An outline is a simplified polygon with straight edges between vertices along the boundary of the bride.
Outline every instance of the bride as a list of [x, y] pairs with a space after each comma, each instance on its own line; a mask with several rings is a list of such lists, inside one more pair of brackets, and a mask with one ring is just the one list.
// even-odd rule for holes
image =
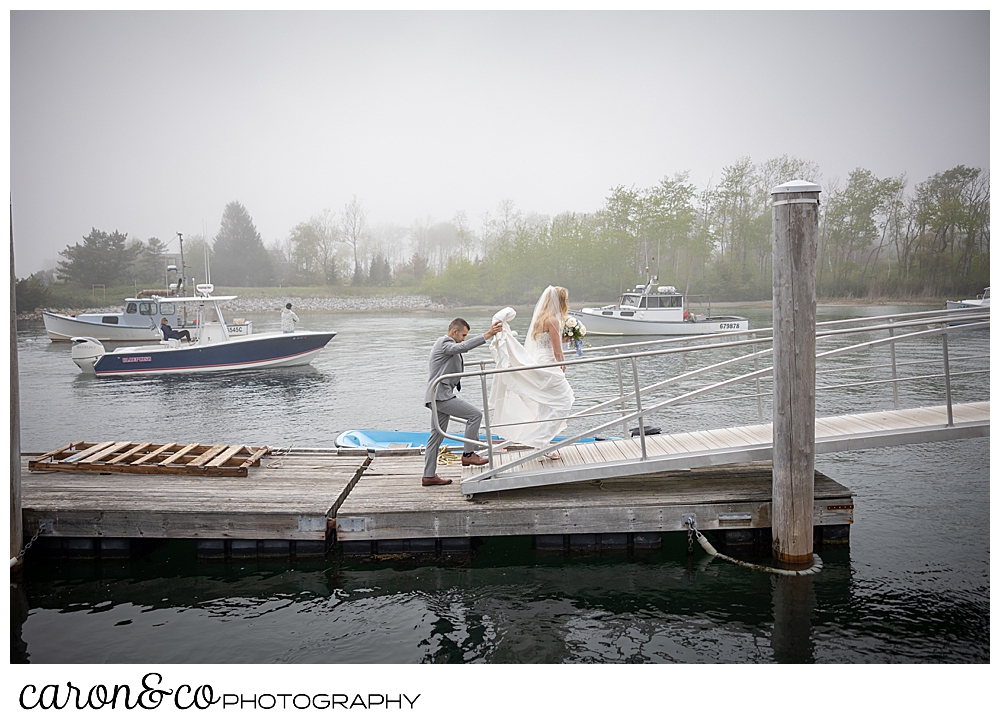
[[[565, 366], [494, 375], [489, 402], [495, 412], [490, 424], [503, 439], [535, 448], [544, 447], [568, 425], [563, 418], [569, 414], [574, 401], [574, 394], [565, 377]], [[503, 322], [503, 332], [493, 337], [490, 348], [498, 369], [536, 365], [563, 361], [561, 334], [568, 311], [568, 292], [565, 288], [549, 286], [544, 290], [536, 304], [525, 345], [521, 345], [510, 330], [509, 323], [515, 316], [514, 310], [508, 307], [499, 311], [493, 318]], [[559, 459], [559, 453], [552, 453], [549, 457]]]

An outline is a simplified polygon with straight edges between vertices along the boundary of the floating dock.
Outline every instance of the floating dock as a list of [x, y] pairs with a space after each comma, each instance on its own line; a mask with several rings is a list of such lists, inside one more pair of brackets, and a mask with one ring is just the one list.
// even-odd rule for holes
[[[271, 451], [244, 477], [103, 473], [27, 469], [28, 453], [22, 459], [22, 501], [26, 537], [40, 530], [37, 548], [73, 556], [122, 556], [130, 550], [130, 540], [196, 539], [199, 558], [322, 557], [337, 543], [345, 555], [446, 554], [471, 550], [473, 538], [532, 536], [538, 549], [633, 549], [659, 547], [663, 532], [684, 531], [683, 516], [694, 514], [699, 529], [715, 533], [721, 542], [744, 540], [746, 533], [771, 528], [771, 468], [769, 463], [732, 465], [481, 494], [470, 500], [461, 492], [461, 466], [439, 466], [439, 475], [455, 479], [451, 486], [421, 487], [423, 457], [415, 450], [379, 451], [370, 455], [357, 449]], [[847, 541], [854, 511], [853, 492], [817, 471], [815, 481], [814, 523], [818, 540]]]

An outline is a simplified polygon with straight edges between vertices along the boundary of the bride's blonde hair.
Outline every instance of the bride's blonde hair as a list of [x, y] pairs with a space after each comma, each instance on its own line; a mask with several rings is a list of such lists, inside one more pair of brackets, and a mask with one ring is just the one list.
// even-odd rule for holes
[[560, 328], [568, 315], [568, 289], [558, 286], [550, 286], [542, 294], [536, 306], [531, 328], [529, 334], [529, 339], [535, 339], [545, 332], [546, 321], [551, 317], [556, 317]]

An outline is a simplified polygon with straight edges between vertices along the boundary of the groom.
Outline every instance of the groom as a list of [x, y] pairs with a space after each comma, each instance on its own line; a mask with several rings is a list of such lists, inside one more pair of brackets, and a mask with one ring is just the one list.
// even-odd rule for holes
[[[437, 340], [431, 350], [429, 369], [429, 381], [425, 396], [425, 406], [430, 408], [432, 400], [431, 384], [438, 376], [464, 371], [463, 353], [483, 344], [490, 338], [502, 331], [502, 322], [496, 320], [487, 332], [467, 340], [469, 325], [463, 318], [456, 318], [450, 324], [446, 335]], [[461, 389], [461, 384], [456, 378], [441, 381], [434, 393], [436, 404], [438, 424], [443, 431], [447, 430], [450, 417], [466, 420], [465, 438], [477, 440], [483, 414], [475, 407], [457, 398], [454, 391]], [[449, 485], [453, 480], [439, 477], [436, 473], [438, 451], [444, 438], [443, 434], [434, 427], [432, 418], [432, 429], [425, 452], [425, 463], [422, 486]], [[461, 465], [483, 465], [489, 461], [474, 452], [474, 443], [465, 442]]]

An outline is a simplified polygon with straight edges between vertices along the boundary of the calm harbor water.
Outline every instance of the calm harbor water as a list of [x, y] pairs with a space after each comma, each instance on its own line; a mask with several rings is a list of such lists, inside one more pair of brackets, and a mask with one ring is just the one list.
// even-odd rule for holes
[[[790, 583], [707, 557], [698, 549], [689, 557], [685, 535], [666, 535], [662, 550], [647, 556], [562, 557], [535, 553], [528, 538], [485, 542], [470, 560], [452, 563], [363, 563], [335, 559], [312, 563], [206, 564], [194, 560], [192, 543], [162, 545], [129, 562], [43, 562], [26, 566], [22, 584], [12, 591], [12, 663], [178, 663], [655, 662], [937, 662], [990, 662], [989, 438], [818, 456], [817, 468], [854, 491], [856, 508], [850, 548], [822, 552], [826, 568], [815, 578]], [[301, 314], [300, 328], [339, 333], [310, 367], [279, 371], [116, 380], [82, 376], [72, 362], [67, 345], [50, 343], [39, 328], [18, 332], [23, 451], [46, 451], [76, 439], [229, 442], [300, 447], [331, 447], [338, 432], [353, 428], [425, 429], [429, 415], [422, 405], [428, 349], [455, 312]], [[685, 408], [647, 421], [668, 431], [756, 423], [757, 404], [746, 401]], [[819, 414], [891, 408], [891, 389], [833, 389], [819, 394]], [[570, 369], [569, 378], [579, 396], [596, 395], [618, 387], [607, 370]], [[955, 378], [955, 402], [989, 399], [989, 374]], [[900, 406], [944, 403], [939, 382], [900, 388]], [[820, 319], [916, 311], [908, 307], [820, 307]], [[685, 356], [644, 366], [643, 380], [701, 361]], [[971, 332], [962, 350], [988, 355], [989, 333]], [[770, 326], [770, 308], [749, 309], [752, 328]], [[467, 311], [474, 333], [488, 326], [488, 311]], [[278, 327], [277, 314], [253, 322], [260, 331]], [[835, 375], [832, 384], [860, 377], [854, 368]], [[479, 391], [469, 384], [466, 399], [479, 405]], [[840, 365], [863, 366], [871, 360], [860, 357]], [[529, 313], [513, 324], [523, 335]], [[466, 360], [488, 357], [483, 347]], [[987, 358], [967, 365], [988, 369]]]

